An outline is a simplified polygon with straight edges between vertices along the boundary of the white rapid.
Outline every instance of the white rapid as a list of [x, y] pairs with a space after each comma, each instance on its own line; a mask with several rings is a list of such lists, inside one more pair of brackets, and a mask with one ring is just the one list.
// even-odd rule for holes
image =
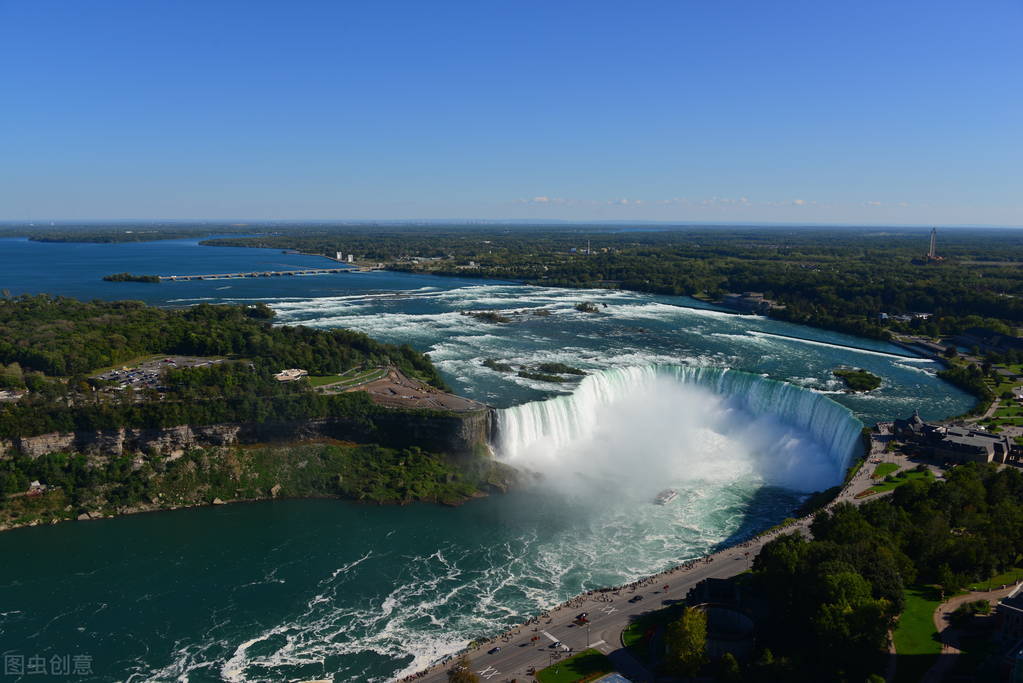
[[719, 368], [656, 365], [605, 370], [585, 377], [572, 394], [524, 404], [498, 411], [496, 445], [498, 456], [511, 464], [540, 472], [555, 485], [584, 492], [602, 480], [623, 496], [647, 496], [658, 488], [702, 482], [722, 484], [738, 480], [757, 481], [798, 491], [820, 490], [839, 483], [857, 446], [862, 424], [847, 408], [816, 392], [744, 372]]

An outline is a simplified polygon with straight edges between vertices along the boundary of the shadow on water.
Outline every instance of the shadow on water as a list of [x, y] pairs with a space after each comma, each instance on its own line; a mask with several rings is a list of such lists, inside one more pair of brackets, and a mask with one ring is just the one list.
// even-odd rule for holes
[[[738, 526], [729, 536], [713, 547], [716, 552], [749, 540], [768, 529], [780, 523], [787, 518], [796, 516], [796, 511], [805, 495], [784, 488], [772, 486], [764, 486], [754, 492], [747, 502], [746, 511], [742, 516]], [[787, 503], [790, 513], [778, 516], [778, 509], [784, 509]]]

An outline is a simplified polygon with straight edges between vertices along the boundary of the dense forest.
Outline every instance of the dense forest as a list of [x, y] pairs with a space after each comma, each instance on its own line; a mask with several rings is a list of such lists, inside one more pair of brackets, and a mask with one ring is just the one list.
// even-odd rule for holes
[[[331, 375], [359, 366], [396, 366], [407, 374], [443, 388], [444, 384], [428, 358], [409, 347], [382, 344], [361, 333], [344, 330], [321, 331], [303, 327], [270, 325], [274, 312], [263, 304], [248, 306], [217, 306], [205, 304], [178, 310], [154, 308], [138, 302], [86, 302], [42, 295], [0, 299], [0, 388], [30, 390], [20, 400], [0, 402], [0, 439], [59, 431], [90, 431], [118, 426], [155, 427], [226, 422], [290, 420], [331, 416], [362, 420], [378, 409], [363, 393], [322, 394], [312, 391], [306, 382], [277, 382], [272, 375], [285, 368], [300, 367], [315, 375]], [[226, 362], [196, 368], [163, 370], [159, 388], [146, 386], [141, 392], [109, 390], [108, 382], [92, 376], [95, 371], [154, 354], [183, 354], [230, 359]]]
[[752, 582], [756, 594], [766, 601], [767, 620], [758, 624], [758, 640], [774, 654], [770, 675], [753, 678], [757, 680], [800, 681], [861, 681], [879, 669], [879, 653], [885, 649], [886, 633], [905, 604], [904, 589], [911, 585], [935, 585], [948, 596], [966, 585], [1017, 565], [1023, 552], [1023, 475], [1016, 469], [999, 470], [997, 466], [969, 464], [949, 471], [944, 482], [912, 481], [896, 489], [891, 496], [859, 506], [844, 503], [818, 515], [812, 524], [813, 541], [795, 533], [782, 536], [766, 544], [755, 560]]

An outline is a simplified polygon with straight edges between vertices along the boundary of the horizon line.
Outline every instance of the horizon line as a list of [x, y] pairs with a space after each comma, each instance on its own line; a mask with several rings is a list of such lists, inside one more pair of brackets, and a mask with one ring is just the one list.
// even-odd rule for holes
[[383, 224], [396, 225], [416, 225], [454, 223], [466, 225], [478, 224], [528, 226], [610, 226], [633, 225], [741, 227], [814, 227], [855, 228], [938, 228], [967, 229], [972, 228], [1023, 229], [1023, 224], [977, 223], [892, 223], [811, 221], [807, 222], [765, 221], [721, 221], [630, 219], [598, 220], [572, 219], [520, 219], [472, 218], [404, 218], [400, 219], [380, 218], [194, 218], [84, 218], [0, 219], [0, 227], [55, 227], [66, 224], [97, 223], [118, 223], [123, 224], [152, 222], [156, 223], [199, 224], [233, 224], [239, 227], [252, 224], [284, 224], [289, 225], [307, 223], [351, 225]]

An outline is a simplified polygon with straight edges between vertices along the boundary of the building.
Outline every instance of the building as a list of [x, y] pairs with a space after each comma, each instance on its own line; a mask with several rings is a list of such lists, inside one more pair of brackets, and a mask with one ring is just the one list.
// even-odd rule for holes
[[299, 379], [308, 375], [307, 370], [294, 368], [292, 369], [286, 369], [274, 375], [274, 378], [279, 381], [294, 381]]
[[741, 294], [733, 293], [726, 294], [723, 298], [724, 305], [746, 311], [758, 313], [765, 313], [771, 309], [777, 307], [774, 303], [765, 298], [763, 293], [747, 291]]
[[999, 602], [995, 609], [999, 622], [999, 640], [1016, 643], [1023, 639], [1023, 590], [1023, 585], [1016, 588], [1011, 594]]
[[928, 262], [934, 262], [943, 260], [943, 257], [937, 255], [936, 250], [936, 228], [932, 228], [930, 236], [929, 249], [926, 257]]
[[893, 434], [899, 439], [914, 446], [925, 455], [944, 461], [960, 464], [970, 462], [986, 463], [991, 462], [1005, 463], [1018, 454], [1019, 449], [1008, 436], [994, 434], [981, 430], [952, 426], [930, 424], [923, 421], [916, 410], [911, 417], [904, 420], [898, 419], [893, 422]]

